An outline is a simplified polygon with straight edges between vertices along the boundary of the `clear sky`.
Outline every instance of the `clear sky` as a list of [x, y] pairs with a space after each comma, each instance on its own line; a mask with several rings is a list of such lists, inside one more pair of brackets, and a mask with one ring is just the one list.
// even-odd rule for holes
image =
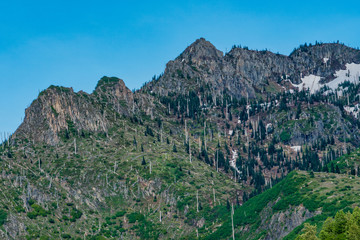
[[190, 1], [185, 0], [179, 1], [120, 1], [83, 1], [79, 0], [23, 1], [0, 1], [0, 132], [14, 132], [24, 116], [24, 111], [37, 96], [39, 92], [52, 84], [71, 87], [76, 91], [82, 90], [92, 92], [98, 80], [103, 76], [116, 76], [122, 78], [130, 89], [138, 88], [155, 74], [163, 72], [167, 61], [175, 58], [189, 45], [199, 37], [204, 37], [215, 45], [219, 50], [226, 52], [235, 44], [245, 45], [252, 49], [267, 49], [287, 55], [300, 44], [318, 41], [331, 42], [338, 40], [352, 47], [360, 47], [360, 1], [258, 1], [254, 0]]

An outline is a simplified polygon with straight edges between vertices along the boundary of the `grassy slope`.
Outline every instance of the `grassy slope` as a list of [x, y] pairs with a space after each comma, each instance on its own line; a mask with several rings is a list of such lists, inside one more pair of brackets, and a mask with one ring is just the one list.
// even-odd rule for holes
[[[159, 142], [157, 138], [158, 130], [155, 122], [143, 116], [144, 125], [119, 117], [107, 137], [101, 135], [73, 136], [55, 148], [23, 142], [13, 149], [13, 157], [2, 156], [0, 171], [5, 173], [6, 177], [0, 178], [3, 186], [2, 193], [5, 197], [0, 199], [0, 205], [26, 225], [26, 233], [31, 239], [43, 236], [56, 237], [66, 234], [76, 237], [101, 235], [109, 237], [115, 237], [121, 234], [130, 239], [134, 236], [151, 239], [162, 237], [168, 238], [195, 237], [197, 224], [203, 217], [205, 221], [204, 226], [211, 229], [219, 222], [226, 211], [226, 199], [233, 198], [245, 188], [232, 180], [223, 173], [217, 173], [215, 169], [193, 157], [192, 164], [183, 144], [183, 130], [175, 124], [164, 123], [163, 142]], [[29, 206], [28, 210], [23, 209], [24, 203], [28, 202], [27, 193], [27, 184], [41, 193], [40, 197], [29, 193], [46, 212], [32, 219], [26, 215], [35, 209]], [[71, 209], [78, 209], [83, 213], [82, 218], [71, 220]], [[147, 124], [154, 131], [154, 137], [144, 135]], [[197, 193], [201, 207], [198, 213], [196, 209], [196, 197]], [[215, 148], [218, 140], [208, 143], [209, 148]], [[77, 153], [74, 152], [74, 139], [76, 139]], [[177, 147], [178, 152], [173, 152], [173, 142]], [[22, 183], [13, 184], [19, 181], [20, 176], [24, 177]], [[213, 202], [213, 190], [216, 194], [216, 203]], [[162, 220], [160, 223], [160, 210], [162, 214]], [[137, 147], [133, 144], [136, 137]], [[143, 156], [146, 164], [142, 165]], [[38, 159], [42, 160], [39, 168]], [[168, 137], [170, 144], [165, 143]], [[27, 156], [24, 159], [24, 148]], [[196, 144], [192, 138], [192, 146]], [[140, 150], [142, 144], [144, 151]]]
[[[163, 141], [159, 142], [157, 136], [160, 132], [157, 122], [144, 115], [137, 116], [142, 119], [143, 125], [118, 116], [114, 119], [113, 114], [108, 114], [107, 118], [113, 124], [107, 136], [94, 134], [77, 135], [74, 128], [71, 139], [65, 139], [57, 148], [35, 144], [25, 141], [12, 148], [14, 157], [8, 159], [6, 150], [1, 157], [0, 171], [5, 173], [1, 180], [4, 187], [2, 191], [5, 198], [0, 199], [1, 206], [27, 225], [27, 234], [35, 237], [43, 235], [57, 237], [62, 234], [69, 234], [76, 237], [101, 235], [117, 237], [121, 234], [126, 237], [153, 238], [161, 237], [166, 238], [194, 238], [197, 230], [201, 237], [211, 237], [225, 238], [231, 231], [229, 212], [225, 205], [228, 198], [235, 202], [236, 195], [241, 197], [241, 192], [250, 188], [235, 183], [224, 173], [216, 172], [215, 168], [195, 159], [199, 149], [199, 136], [203, 135], [203, 121], [188, 120], [191, 136], [191, 145], [194, 152], [193, 163], [189, 163], [189, 157], [184, 148], [184, 126], [177, 123], [178, 119], [173, 116], [164, 116]], [[251, 225], [253, 230], [257, 229], [261, 221], [259, 213], [271, 202], [275, 201], [280, 195], [284, 196], [273, 208], [278, 212], [287, 209], [290, 203], [294, 205], [302, 203], [310, 210], [314, 210], [313, 203], [323, 202], [323, 199], [317, 200], [314, 195], [306, 195], [297, 185], [305, 181], [300, 174], [295, 183], [292, 175], [270, 190], [246, 203], [244, 207], [236, 209], [234, 221], [237, 226]], [[242, 146], [234, 146], [235, 135], [230, 142], [229, 136], [217, 138], [218, 124], [222, 127], [221, 133], [226, 131], [224, 119], [214, 117], [217, 121], [207, 121], [207, 128], [212, 128], [214, 137], [211, 142], [207, 133], [208, 156], [213, 157], [219, 139], [222, 149], [225, 141], [240, 150], [246, 140], [245, 135], [240, 135]], [[295, 123], [301, 125], [305, 134], [314, 129], [309, 125], [308, 120], [289, 120], [288, 114], [272, 109], [280, 121], [276, 131], [291, 131]], [[337, 127], [332, 110], [317, 106], [316, 111], [302, 110], [307, 113], [313, 115], [315, 120], [322, 118], [327, 119], [328, 130]], [[28, 204], [29, 198], [37, 198], [39, 204], [49, 212], [30, 220], [26, 213], [35, 209]], [[71, 220], [71, 212], [74, 208], [83, 211], [83, 217]], [[150, 126], [155, 136], [145, 136], [146, 125]], [[41, 192], [39, 196], [28, 190], [27, 184]], [[198, 193], [201, 211], [196, 210], [196, 197]], [[77, 144], [77, 153], [74, 152], [74, 138]], [[213, 188], [216, 194], [216, 203], [213, 202]], [[172, 152], [174, 142], [177, 147], [177, 152]], [[30, 209], [23, 211], [24, 202]], [[271, 137], [263, 142], [264, 148]], [[213, 235], [208, 236], [208, 232], [212, 232], [218, 229]], [[112, 109], [106, 109], [107, 113], [112, 113]], [[239, 152], [245, 159], [247, 154]], [[163, 218], [160, 224], [160, 210]], [[231, 125], [236, 125], [235, 117]], [[146, 164], [141, 164], [144, 156]], [[213, 111], [215, 117], [220, 113]], [[136, 137], [137, 146], [133, 145]], [[22, 184], [18, 183], [23, 176]], [[49, 222], [51, 217], [55, 223]], [[281, 175], [279, 171], [273, 174]], [[166, 144], [166, 137], [170, 143]], [[40, 169], [38, 163], [41, 158]], [[237, 234], [243, 238], [247, 236]], [[150, 174], [150, 161], [152, 170]]]
[[[352, 176], [328, 173], [314, 173], [314, 177], [311, 177], [309, 173], [301, 171], [292, 171], [287, 177], [272, 188], [257, 196], [251, 199], [242, 206], [236, 209], [234, 215], [234, 223], [236, 227], [236, 239], [257, 239], [265, 234], [263, 230], [258, 228], [264, 219], [260, 218], [261, 213], [268, 204], [274, 203], [271, 215], [277, 212], [282, 212], [296, 206], [302, 205], [312, 212], [321, 211], [321, 213], [305, 221], [313, 224], [317, 224], [320, 229], [322, 223], [327, 217], [335, 215], [338, 210], [349, 210], [360, 201], [360, 197], [356, 193], [360, 188], [359, 178]], [[212, 234], [206, 237], [206, 239], [224, 239], [230, 237], [232, 231], [231, 226], [230, 216], [228, 216], [228, 220]], [[292, 231], [285, 239], [294, 239], [303, 227], [303, 223]], [[238, 231], [245, 226], [249, 226], [248, 231]], [[254, 233], [258, 233], [257, 237]]]

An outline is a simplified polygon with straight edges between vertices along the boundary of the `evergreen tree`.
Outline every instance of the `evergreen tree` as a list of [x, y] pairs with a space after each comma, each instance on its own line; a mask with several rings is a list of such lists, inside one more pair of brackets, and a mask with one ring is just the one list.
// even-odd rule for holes
[[306, 223], [305, 222], [304, 227], [302, 231], [302, 234], [297, 237], [296, 240], [318, 240], [318, 238], [316, 236], [317, 230], [316, 226], [313, 226], [308, 223]]
[[137, 146], [137, 142], [135, 137], [134, 135], [133, 144], [136, 148]]
[[300, 118], [301, 110], [301, 104], [299, 103], [297, 107], [297, 109], [296, 113], [295, 118], [298, 119]]
[[142, 165], [146, 165], [146, 162], [144, 156], [142, 159], [142, 164], [141, 162]]
[[229, 199], [227, 199], [227, 203], [226, 207], [227, 205], [227, 209], [229, 212], [231, 207], [230, 204]]
[[244, 204], [247, 200], [248, 202], [248, 196], [246, 192], [244, 192], [243, 195], [243, 202]]

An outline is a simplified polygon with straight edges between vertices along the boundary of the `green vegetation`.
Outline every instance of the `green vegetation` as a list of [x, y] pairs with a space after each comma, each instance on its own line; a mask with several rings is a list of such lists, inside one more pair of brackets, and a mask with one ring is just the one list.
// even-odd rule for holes
[[[328, 217], [335, 216], [336, 212], [340, 210], [347, 210], [355, 203], [360, 201], [360, 197], [355, 193], [360, 188], [360, 184], [358, 178], [354, 179], [350, 178], [346, 175], [341, 175], [325, 173], [313, 173], [313, 178], [311, 173], [301, 172], [291, 172], [287, 177], [270, 189], [250, 199], [242, 206], [235, 209], [234, 214], [234, 224], [237, 229], [246, 226], [250, 226], [250, 231], [254, 231], [259, 233], [268, 226], [262, 224], [265, 216], [261, 213], [265, 211], [269, 211], [268, 206], [272, 205], [272, 213], [267, 212], [267, 218], [278, 212], [284, 212], [302, 205], [314, 216], [307, 219], [304, 223], [297, 227], [287, 236], [283, 239], [295, 239], [307, 223], [316, 224], [321, 227], [323, 221]], [[230, 213], [227, 213], [226, 219], [222, 226], [218, 228], [215, 232], [206, 237], [206, 239], [225, 239], [231, 235], [231, 222]], [[241, 231], [235, 234], [241, 239], [250, 233]]]
[[317, 229], [316, 226], [313, 226], [308, 223], [306, 223], [305, 222], [304, 227], [302, 231], [302, 234], [297, 237], [296, 240], [317, 240], [316, 233]]
[[33, 203], [34, 204], [31, 204], [32, 209], [33, 207], [33, 211], [27, 213], [27, 216], [31, 219], [35, 219], [39, 216], [45, 217], [50, 213], [44, 209], [39, 205], [35, 203]]
[[7, 218], [7, 212], [2, 209], [0, 209], [0, 226], [1, 226], [6, 222]]
[[350, 211], [345, 214], [342, 210], [337, 212], [334, 218], [330, 217], [325, 221], [319, 234], [318, 233], [319, 237], [316, 236], [317, 232], [317, 227], [306, 223], [304, 229], [302, 230], [302, 234], [297, 237], [296, 240], [309, 240], [307, 239], [316, 240], [321, 240], [344, 239], [358, 239], [360, 235], [360, 210], [357, 206], [352, 213]]
[[109, 77], [105, 76], [101, 78], [98, 82], [96, 87], [94, 88], [96, 89], [103, 86], [107, 84], [111, 84], [119, 82], [119, 78], [115, 77]]
[[[0, 181], [3, 196], [0, 201], [0, 231], [5, 222], [15, 219], [25, 224], [26, 232], [16, 233], [18, 238], [39, 239], [75, 239], [79, 238], [94, 239], [231, 239], [233, 224], [235, 239], [263, 239], [281, 233], [288, 234], [284, 239], [294, 239], [300, 234], [302, 238], [311, 239], [315, 232], [325, 227], [325, 218], [334, 217], [339, 210], [346, 212], [360, 201], [356, 193], [360, 190], [358, 178], [360, 174], [360, 150], [351, 152], [358, 143], [360, 122], [345, 112], [344, 107], [347, 103], [345, 96], [355, 104], [360, 87], [347, 82], [343, 97], [332, 94], [310, 94], [306, 91], [290, 93], [282, 90], [281, 82], [289, 76], [275, 76], [276, 80], [270, 78], [254, 88], [254, 98], [236, 97], [230, 90], [214, 91], [211, 81], [204, 82], [200, 74], [204, 72], [211, 74], [211, 69], [191, 62], [188, 69], [176, 64], [169, 81], [179, 81], [181, 89], [150, 88], [152, 83], [133, 93], [122, 88], [120, 79], [113, 77], [102, 77], [92, 94], [75, 93], [71, 89], [52, 86], [43, 92], [27, 111], [28, 115], [19, 132], [0, 145]], [[299, 226], [285, 224], [292, 217], [296, 217]], [[60, 103], [66, 98], [62, 107], [53, 105], [53, 97]], [[163, 83], [162, 76], [152, 78], [155, 83]], [[277, 224], [273, 219], [282, 219]]]
[[280, 140], [283, 142], [288, 142], [291, 138], [290, 132], [289, 134], [287, 131], [283, 131], [280, 135]]

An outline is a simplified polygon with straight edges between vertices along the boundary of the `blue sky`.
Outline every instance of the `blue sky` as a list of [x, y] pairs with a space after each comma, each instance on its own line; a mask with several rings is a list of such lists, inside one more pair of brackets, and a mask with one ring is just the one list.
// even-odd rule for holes
[[303, 43], [316, 41], [331, 42], [338, 40], [352, 47], [360, 47], [360, 1], [232, 1], [228, 0], [218, 1], [81, 1], [13, 1], [0, 1], [0, 132], [14, 132], [24, 116], [24, 111], [37, 96], [39, 92], [52, 84], [71, 87], [76, 91], [82, 90], [92, 92], [98, 80], [104, 75], [121, 77], [130, 89], [138, 88], [155, 74], [163, 72], [166, 63], [180, 54], [187, 46], [200, 37], [204, 37], [215, 45], [219, 50], [226, 52], [235, 44], [246, 45], [253, 49], [267, 49], [287, 55], [296, 47]]

